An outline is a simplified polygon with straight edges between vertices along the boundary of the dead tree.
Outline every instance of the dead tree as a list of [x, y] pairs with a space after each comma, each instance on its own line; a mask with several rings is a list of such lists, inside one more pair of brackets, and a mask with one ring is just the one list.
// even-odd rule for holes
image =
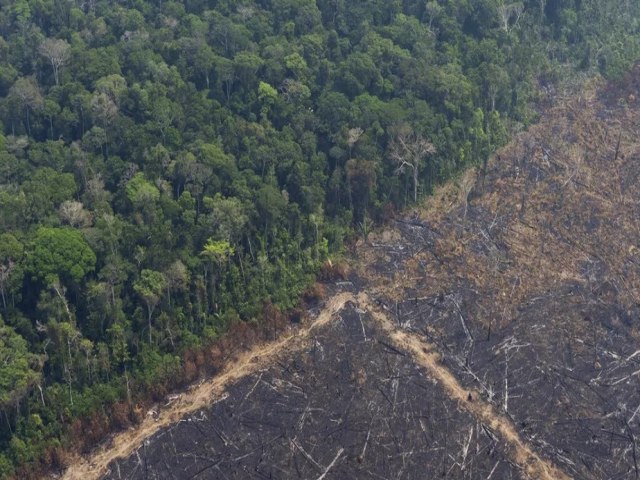
[[48, 38], [39, 46], [39, 53], [43, 56], [48, 59], [52, 67], [54, 75], [55, 84], [59, 86], [59, 76], [60, 68], [66, 64], [69, 58], [70, 45], [64, 40], [60, 39]]
[[[498, 12], [501, 22], [503, 30], [508, 33], [510, 30], [512, 25], [517, 25], [518, 21], [524, 10], [524, 5], [520, 2], [516, 2], [508, 4], [503, 1], [498, 5]], [[510, 24], [512, 18], [514, 19], [513, 24]]]
[[467, 170], [460, 178], [457, 183], [460, 190], [461, 199], [464, 205], [463, 222], [463, 227], [466, 223], [466, 221], [469, 203], [469, 197], [472, 190], [475, 185], [475, 172], [472, 170]]
[[412, 171], [414, 196], [413, 196], [414, 202], [417, 202], [418, 187], [419, 181], [419, 173], [422, 161], [426, 156], [435, 154], [436, 150], [433, 144], [419, 134], [407, 129], [398, 133], [391, 143], [389, 149], [389, 153], [392, 160], [398, 165], [395, 172], [399, 174], [403, 172], [405, 168], [410, 168]]
[[30, 111], [40, 110], [44, 105], [44, 99], [40, 91], [37, 81], [34, 77], [30, 76], [31, 77], [22, 77], [18, 78], [9, 91], [9, 97], [17, 99], [20, 104], [26, 111], [26, 125], [29, 136], [31, 135], [30, 124]]

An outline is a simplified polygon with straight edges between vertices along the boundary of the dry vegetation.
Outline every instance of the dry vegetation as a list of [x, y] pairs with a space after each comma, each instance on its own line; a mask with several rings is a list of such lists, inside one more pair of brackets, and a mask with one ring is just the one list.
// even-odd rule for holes
[[607, 90], [595, 85], [585, 90], [581, 96], [564, 100], [546, 114], [543, 121], [522, 134], [497, 154], [488, 172], [478, 172], [475, 186], [469, 191], [466, 180], [445, 186], [431, 201], [431, 206], [373, 238], [371, 244], [361, 250], [361, 275], [372, 286], [368, 289], [396, 316], [401, 327], [437, 345], [445, 363], [467, 387], [478, 388], [486, 400], [500, 408], [535, 446], [574, 478], [604, 479], [638, 478], [637, 437], [640, 433], [639, 357], [640, 245], [640, 110], [637, 99], [640, 68], [627, 79], [626, 91]]
[[[431, 374], [432, 361], [416, 361], [384, 338], [389, 320], [378, 312], [375, 318], [363, 309], [373, 307], [365, 296], [353, 297], [335, 320], [312, 330], [304, 349], [294, 352], [286, 350], [273, 362], [228, 388], [227, 395], [207, 409], [184, 418], [178, 423], [152, 437], [128, 459], [111, 463], [107, 478], [198, 478], [243, 479], [249, 478], [354, 479], [402, 478], [421, 479], [434, 477], [468, 479], [481, 478], [520, 479], [525, 470], [540, 473], [540, 461], [527, 456], [525, 446], [514, 451], [510, 441], [504, 439], [499, 424], [489, 424], [476, 412], [483, 408], [481, 403], [467, 403], [465, 391], [458, 385], [462, 398], [452, 398], [450, 386], [457, 385], [454, 379]], [[526, 478], [562, 478], [546, 476]]]

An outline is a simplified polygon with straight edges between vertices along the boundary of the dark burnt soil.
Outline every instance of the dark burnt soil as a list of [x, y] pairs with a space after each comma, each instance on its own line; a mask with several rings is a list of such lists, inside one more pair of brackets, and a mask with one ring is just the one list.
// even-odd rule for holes
[[[469, 190], [468, 176], [438, 192], [431, 206], [376, 236], [361, 251], [361, 265], [378, 297], [403, 327], [438, 345], [446, 364], [466, 388], [478, 388], [484, 398], [508, 413], [526, 441], [575, 479], [638, 479], [640, 474], [640, 185], [640, 108], [627, 88], [619, 99], [610, 89], [601, 94], [588, 91], [547, 113], [545, 120], [520, 136], [499, 153], [487, 172], [479, 171]], [[391, 260], [402, 267], [379, 274]], [[365, 269], [366, 264], [378, 265], [376, 269]]]
[[504, 479], [521, 478], [505, 454], [505, 446], [491, 431], [462, 410], [416, 366], [410, 357], [392, 347], [376, 329], [370, 315], [349, 305], [334, 322], [315, 333], [307, 348], [295, 354], [284, 357], [270, 368], [245, 378], [230, 388], [226, 398], [153, 436], [130, 458], [110, 464], [109, 479], [318, 479], [380, 479], [393, 478]]
[[444, 363], [466, 387], [479, 389], [486, 400], [506, 410], [524, 439], [573, 477], [594, 479], [635, 478], [634, 452], [636, 437], [640, 432], [640, 396], [638, 377], [640, 370], [640, 342], [630, 333], [635, 319], [616, 305], [604, 305], [586, 300], [588, 293], [576, 284], [530, 300], [507, 326], [493, 329], [491, 334], [474, 320], [479, 303], [473, 292], [454, 293], [427, 301], [399, 303], [400, 321], [404, 327], [424, 336], [439, 346], [444, 355]]

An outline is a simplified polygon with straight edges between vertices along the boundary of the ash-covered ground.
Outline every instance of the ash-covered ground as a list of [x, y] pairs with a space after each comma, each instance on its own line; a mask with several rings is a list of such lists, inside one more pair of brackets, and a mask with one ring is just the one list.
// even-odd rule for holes
[[[371, 263], [377, 268], [362, 271], [400, 326], [438, 346], [446, 365], [465, 386], [479, 390], [482, 397], [509, 416], [525, 441], [575, 479], [636, 479], [640, 477], [640, 182], [640, 110], [635, 95], [587, 92], [548, 112], [545, 119], [502, 150], [486, 172], [479, 169], [475, 178], [464, 177], [438, 192], [432, 207], [397, 222], [395, 226], [374, 237], [362, 251], [363, 265]], [[640, 68], [633, 74], [640, 80]]]
[[393, 478], [414, 479], [437, 478], [462, 479], [488, 478], [501, 479], [521, 478], [505, 452], [505, 445], [490, 429], [459, 408], [408, 356], [387, 342], [368, 314], [350, 305], [329, 325], [317, 332], [303, 351], [282, 358], [268, 369], [244, 378], [229, 389], [226, 398], [153, 436], [128, 459], [111, 463], [108, 479], [388, 479]]

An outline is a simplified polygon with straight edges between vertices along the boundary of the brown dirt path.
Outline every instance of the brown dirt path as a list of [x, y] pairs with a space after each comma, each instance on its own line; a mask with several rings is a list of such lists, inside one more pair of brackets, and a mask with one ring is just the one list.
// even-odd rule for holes
[[[421, 340], [417, 335], [397, 329], [394, 322], [384, 313], [375, 306], [366, 293], [361, 293], [356, 297], [359, 307], [368, 310], [379, 325], [397, 347], [409, 353], [417, 364], [426, 370], [431, 377], [440, 383], [448, 397], [456, 401], [461, 408], [469, 412], [479, 421], [491, 428], [507, 444], [511, 458], [523, 471], [527, 478], [534, 480], [568, 480], [571, 478], [556, 467], [550, 462], [540, 457], [521, 437], [510, 420], [499, 412], [494, 406], [482, 400], [478, 392], [465, 389], [448, 369], [441, 362], [441, 357], [434, 346]], [[473, 401], [467, 400], [471, 393]]]
[[70, 465], [63, 476], [63, 480], [87, 480], [101, 478], [106, 472], [109, 464], [116, 459], [129, 456], [149, 437], [164, 427], [179, 421], [184, 416], [209, 406], [214, 402], [224, 397], [226, 387], [244, 377], [269, 366], [274, 358], [285, 351], [290, 352], [301, 348], [314, 330], [329, 323], [334, 315], [340, 311], [348, 301], [355, 300], [350, 293], [340, 293], [330, 298], [317, 318], [307, 327], [303, 327], [294, 334], [282, 338], [276, 341], [260, 345], [241, 355], [217, 376], [187, 391], [175, 402], [164, 408], [159, 409], [155, 419], [151, 416], [147, 416], [141, 425], [115, 435], [110, 442], [97, 448], [94, 452], [85, 457], [78, 456], [70, 461]]
[[[63, 480], [83, 480], [98, 479], [106, 473], [109, 464], [116, 459], [130, 455], [150, 436], [188, 414], [207, 407], [224, 396], [226, 387], [241, 378], [267, 367], [279, 353], [295, 351], [302, 347], [313, 331], [330, 323], [333, 318], [348, 302], [352, 302], [371, 313], [377, 323], [397, 347], [408, 352], [419, 366], [425, 369], [430, 376], [441, 384], [446, 394], [462, 408], [493, 430], [507, 444], [511, 458], [520, 467], [527, 478], [538, 480], [570, 480], [568, 476], [547, 460], [542, 458], [522, 439], [510, 420], [500, 413], [491, 405], [483, 401], [477, 392], [463, 388], [456, 378], [440, 361], [440, 355], [434, 347], [413, 334], [397, 329], [393, 321], [375, 306], [366, 292], [355, 296], [350, 293], [340, 293], [329, 299], [320, 314], [310, 325], [299, 330], [293, 335], [259, 346], [244, 354], [219, 375], [183, 394], [180, 400], [159, 411], [156, 420], [148, 416], [140, 426], [117, 434], [108, 445], [103, 445], [88, 457], [77, 457], [65, 473]], [[468, 401], [469, 392], [473, 395], [474, 401]]]

